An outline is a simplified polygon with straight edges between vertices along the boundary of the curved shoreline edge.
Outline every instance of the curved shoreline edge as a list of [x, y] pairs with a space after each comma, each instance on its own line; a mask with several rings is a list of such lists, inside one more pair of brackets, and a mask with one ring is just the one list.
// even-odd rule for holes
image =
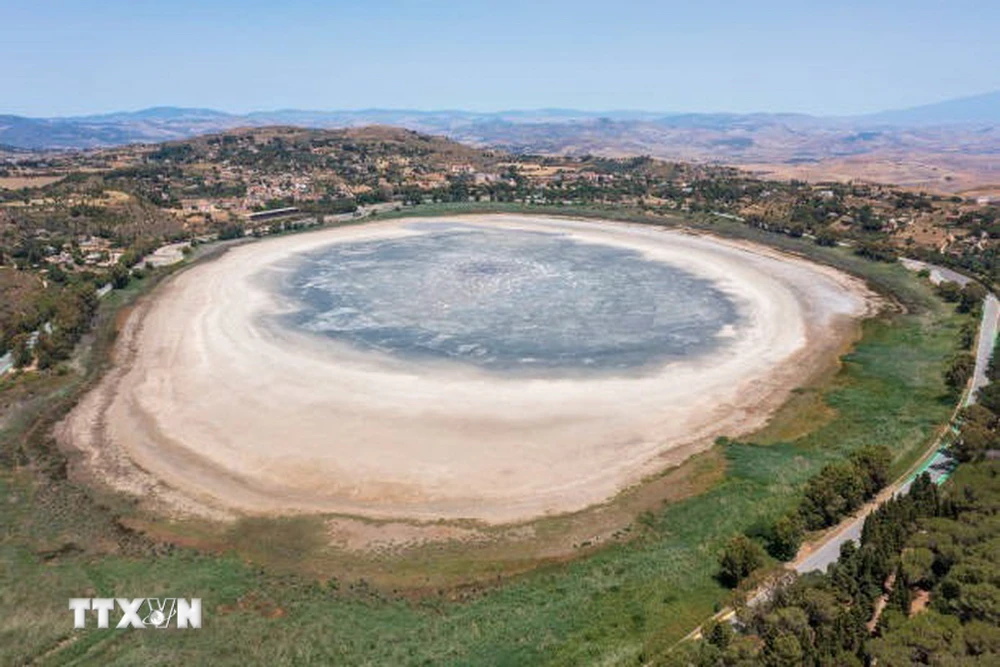
[[[732, 376], [718, 375], [716, 386], [732, 385], [728, 394], [680, 405], [677, 401], [696, 392], [686, 380], [680, 393], [646, 380], [629, 389], [622, 381], [604, 381], [595, 399], [594, 384], [586, 382], [586, 393], [565, 384], [541, 382], [517, 402], [524, 387], [512, 389], [497, 381], [489, 390], [515, 403], [512, 411], [476, 425], [474, 419], [456, 422], [453, 415], [435, 415], [444, 421], [422, 435], [407, 422], [406, 436], [430, 443], [457, 431], [464, 440], [490, 441], [513, 413], [522, 419], [525, 405], [549, 402], [541, 421], [526, 421], [507, 438], [536, 432], [540, 423], [557, 437], [543, 440], [550, 451], [527, 447], [510, 453], [493, 440], [487, 450], [501, 453], [458, 471], [465, 488], [449, 495], [441, 484], [442, 472], [424, 465], [416, 482], [430, 481], [430, 493], [414, 494], [411, 484], [340, 483], [337, 494], [324, 493], [331, 476], [346, 475], [339, 460], [317, 473], [306, 456], [291, 464], [261, 457], [267, 439], [247, 456], [233, 439], [207, 452], [203, 437], [198, 450], [188, 447], [184, 429], [164, 430], [160, 424], [178, 420], [164, 396], [177, 395], [167, 376], [200, 356], [149, 333], [167, 329], [163, 323], [182, 321], [193, 330], [199, 319], [163, 306], [184, 306], [193, 283], [212, 277], [209, 290], [201, 283], [201, 305], [208, 313], [221, 294], [251, 302], [244, 307], [261, 307], [263, 296], [242, 294], [220, 267], [242, 258], [244, 265], [281, 247], [318, 246], [320, 236], [366, 236], [383, 227], [400, 228], [408, 219], [348, 228], [337, 228], [237, 247], [220, 258], [178, 273], [156, 289], [129, 317], [116, 348], [114, 367], [56, 430], [62, 446], [82, 452], [84, 472], [115, 488], [159, 503], [178, 512], [220, 518], [237, 513], [266, 514], [308, 512], [358, 515], [378, 519], [476, 519], [489, 523], [507, 523], [578, 510], [607, 500], [618, 492], [710, 446], [717, 435], [734, 436], [756, 430], [822, 362], [838, 354], [855, 334], [857, 319], [873, 314], [877, 300], [858, 278], [758, 245], [697, 236], [686, 237], [687, 246], [721, 246], [725, 253], [799, 276], [783, 293], [776, 281], [758, 295], [759, 316], [768, 327], [746, 351], [770, 352], [759, 345], [782, 336], [784, 348], [750, 369], [750, 378], [733, 386]], [[654, 239], [682, 242], [683, 231], [644, 228], [613, 221], [587, 222], [524, 216], [448, 217], [452, 220], [527, 225], [543, 223], [578, 234], [619, 235], [655, 254]], [[424, 391], [422, 420], [440, 403], [452, 414], [458, 406], [481, 421], [481, 406], [454, 401], [472, 386], [483, 391], [482, 375], [451, 379], [453, 386], [427, 392], [425, 377], [417, 386], [385, 373], [376, 377], [393, 396], [413, 396], [414, 385]], [[247, 428], [246, 419], [224, 414], [225, 404], [242, 398], [231, 390], [246, 386], [248, 376], [240, 374], [215, 402], [202, 378], [192, 396], [213, 418], [201, 424], [215, 427], [229, 419], [232, 432]], [[202, 332], [200, 352], [226, 355], [227, 344], [233, 346], [231, 365], [247, 359], [246, 336], [233, 335], [234, 327], [216, 327], [216, 334]], [[592, 435], [594, 410], [624, 400], [635, 401], [600, 438], [581, 445], [580, 439]], [[495, 483], [485, 472], [503, 469], [525, 460], [528, 484]], [[288, 442], [295, 428], [316, 431], [303, 412], [280, 416], [291, 428], [271, 436], [270, 443]], [[828, 311], [816, 299], [809, 282], [827, 282], [824, 295], [848, 294], [850, 303]], [[384, 450], [353, 460], [346, 473], [378, 465], [388, 454]], [[643, 442], [620, 438], [622, 426], [640, 423], [650, 435]], [[353, 371], [340, 378], [351, 387], [365, 386], [373, 375]], [[257, 407], [278, 405], [271, 395], [245, 397]], [[289, 364], [308, 377], [314, 357], [306, 363], [288, 357]], [[453, 442], [429, 455], [448, 462]], [[294, 386], [292, 393], [305, 397], [316, 382]], [[798, 331], [792, 312], [798, 297], [803, 323]], [[610, 436], [618, 437], [618, 448], [602, 453]], [[284, 484], [290, 470], [301, 482], [292, 488]], [[370, 424], [380, 405], [376, 403], [361, 421]], [[312, 455], [322, 454], [323, 443], [308, 443]], [[149, 349], [160, 349], [156, 363], [149, 365]], [[248, 431], [258, 434], [267, 424], [257, 423]], [[775, 366], [764, 378], [755, 371]], [[266, 381], [251, 389], [266, 393]], [[711, 372], [703, 368], [686, 379]], [[567, 403], [578, 411], [564, 415]], [[261, 349], [280, 354], [274, 345]]]

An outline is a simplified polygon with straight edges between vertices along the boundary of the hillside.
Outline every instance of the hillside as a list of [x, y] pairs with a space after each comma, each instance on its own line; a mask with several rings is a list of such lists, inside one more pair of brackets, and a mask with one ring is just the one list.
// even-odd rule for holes
[[466, 143], [524, 153], [624, 156], [649, 155], [665, 159], [725, 163], [745, 166], [778, 177], [886, 182], [912, 188], [1000, 197], [1000, 168], [994, 159], [1000, 148], [1000, 93], [996, 92], [906, 109], [862, 116], [838, 118], [776, 113], [673, 113], [617, 110], [602, 112], [556, 109], [473, 112], [457, 110], [428, 111], [401, 109], [374, 109], [337, 111], [277, 110], [238, 115], [213, 110], [166, 107], [89, 116], [47, 119], [0, 116], [0, 144], [32, 149], [77, 149], [178, 140], [245, 127], [289, 126], [328, 129], [388, 125], [451, 138]]
[[[461, 144], [451, 139], [385, 126], [322, 130], [280, 126], [239, 129], [170, 142], [72, 153], [12, 155], [0, 178], [0, 214], [6, 217], [4, 245], [15, 248], [25, 245], [23, 238], [40, 229], [57, 237], [99, 235], [122, 247], [180, 235], [212, 234], [245, 227], [251, 213], [290, 206], [312, 215], [353, 213], [360, 207], [456, 202], [576, 205], [612, 205], [657, 214], [714, 212], [742, 218], [755, 226], [791, 234], [849, 240], [890, 255], [903, 249], [948, 254], [992, 275], [995, 239], [1000, 240], [996, 208], [975, 199], [916, 192], [889, 186], [827, 182], [812, 183], [771, 177], [759, 164], [744, 172], [699, 161], [679, 162], [627, 157], [600, 157], [611, 150], [601, 141], [617, 132], [648, 133], [649, 143], [673, 131], [649, 121], [595, 121], [586, 125], [594, 131], [582, 138], [559, 134], [557, 126], [517, 130], [536, 155]], [[684, 119], [688, 132], [698, 132], [704, 147], [722, 143], [734, 150], [763, 150], [752, 141], [726, 135], [693, 119]], [[778, 125], [765, 125], [776, 140], [795, 131], [789, 125], [803, 120], [789, 117]], [[558, 143], [573, 140], [571, 155], [549, 155]], [[650, 144], [634, 141], [627, 152], [646, 152]], [[886, 137], [866, 136], [857, 141], [889, 143]], [[797, 168], [816, 167], [805, 160]]]
[[[0, 463], [41, 472], [45, 492], [11, 486], [6, 506], [13, 532], [6, 549], [30, 564], [46, 562], [42, 578], [30, 573], [11, 582], [16, 600], [61, 600], [41, 632], [6, 650], [16, 664], [56, 647], [60, 659], [77, 649], [64, 643], [68, 622], [62, 590], [78, 581], [68, 567], [84, 567], [98, 581], [133, 581], [135, 569], [167, 564], [152, 590], [194, 590], [218, 580], [222, 562], [229, 578], [204, 596], [219, 654], [231, 659], [250, 618], [273, 629], [295, 625], [294, 646], [349, 646], [323, 655], [334, 662], [386, 662], [491, 655], [497, 646], [526, 644], [533, 653], [512, 655], [512, 664], [533, 663], [553, 641], [551, 618], [569, 618], [574, 625], [557, 639], [588, 637], [573, 664], [618, 648], [621, 618], [635, 619], [631, 641], [652, 657], [663, 654], [725, 599], [716, 579], [716, 555], [735, 531], [776, 520], [790, 493], [835, 456], [869, 445], [874, 431], [905, 457], [918, 449], [951, 412], [941, 371], [956, 352], [956, 337], [974, 332], [892, 261], [901, 253], [967, 268], [989, 280], [1000, 281], [1000, 210], [968, 200], [871, 185], [769, 180], [730, 167], [661, 161], [646, 157], [532, 156], [463, 145], [448, 139], [385, 126], [320, 131], [281, 126], [237, 129], [186, 140], [70, 153], [12, 154], [4, 166], [8, 179], [40, 185], [0, 189], [0, 331], [0, 352], [10, 352], [15, 370], [4, 376], [0, 418], [29, 429], [2, 442]], [[707, 458], [655, 480], [652, 495], [638, 494], [620, 515], [600, 506], [602, 529], [573, 514], [565, 525], [546, 517], [542, 540], [460, 542], [459, 549], [351, 554], [324, 551], [332, 526], [291, 520], [239, 522], [232, 532], [212, 529], [186, 535], [185, 544], [204, 552], [182, 551], [147, 517], [104, 508], [64, 479], [66, 468], [45, 416], [19, 421], [21, 412], [52, 398], [62, 405], [68, 385], [82, 381], [90, 349], [100, 365], [115, 336], [116, 304], [126, 304], [170, 273], [145, 262], [167, 240], [178, 257], [217, 250], [211, 240], [269, 236], [325, 224], [331, 227], [371, 216], [440, 215], [483, 211], [607, 218], [651, 225], [687, 225], [835, 261], [901, 298], [908, 310], [872, 327], [826, 390], [807, 390], [805, 418], [818, 426], [775, 447], [726, 440]], [[581, 535], [563, 538], [571, 564], [553, 571], [550, 536], [570, 523]], [[334, 575], [320, 586], [287, 574], [314, 565]], [[403, 638], [396, 642], [350, 642], [371, 628]], [[184, 651], [170, 633], [157, 633], [168, 659]], [[253, 212], [287, 206], [300, 211], [262, 219]], [[529, 548], [544, 548], [546, 567], [532, 575], [536, 560]], [[836, 397], [835, 410], [811, 402], [819, 395]], [[279, 662], [291, 654], [283, 643], [269, 655]], [[425, 630], [444, 621], [453, 629], [440, 635]], [[606, 586], [610, 561], [616, 568], [614, 588]], [[212, 555], [221, 551], [237, 554], [220, 562]], [[727, 521], [709, 521], [725, 506]], [[678, 525], [696, 526], [694, 533], [677, 533]], [[57, 593], [38, 597], [39, 585]], [[470, 622], [486, 634], [469, 634]]]

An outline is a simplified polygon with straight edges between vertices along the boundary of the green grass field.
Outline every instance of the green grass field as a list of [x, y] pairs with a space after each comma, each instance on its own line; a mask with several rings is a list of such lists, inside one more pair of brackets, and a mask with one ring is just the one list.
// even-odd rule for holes
[[[123, 526], [127, 502], [97, 503], [91, 494], [63, 480], [50, 481], [31, 468], [0, 471], [0, 664], [158, 664], [466, 664], [521, 665], [637, 664], [656, 658], [728, 600], [729, 592], [713, 580], [718, 550], [729, 536], [775, 518], [794, 502], [798, 487], [824, 464], [868, 443], [891, 446], [899, 473], [912, 463], [953, 409], [940, 373], [954, 350], [962, 319], [934, 297], [928, 288], [898, 266], [868, 263], [841, 249], [819, 248], [806, 241], [770, 236], [731, 223], [701, 223], [717, 232], [770, 242], [858, 273], [905, 305], [908, 312], [887, 314], [864, 324], [863, 336], [839, 371], [806, 391], [783, 422], [788, 427], [716, 445], [728, 463], [725, 476], [700, 495], [667, 505], [635, 522], [630, 538], [573, 561], [546, 565], [495, 584], [412, 593], [378, 589], [355, 576], [321, 580], [255, 564], [244, 551], [205, 553], [156, 543]], [[203, 597], [204, 629], [197, 631], [73, 631], [68, 597]], [[82, 381], [69, 379], [62, 386], [39, 388], [31, 401], [37, 419], [46, 400], [71, 395]], [[296, 548], [309, 548], [308, 530], [297, 544], [295, 526], [275, 533], [272, 547], [294, 559]], [[22, 442], [29, 424], [23, 419], [0, 423], [0, 448]], [[455, 207], [427, 208], [429, 216], [456, 211]], [[112, 304], [104, 304], [105, 328], [113, 315]], [[98, 349], [110, 339], [106, 329], [97, 336]], [[799, 434], [788, 442], [781, 432]]]

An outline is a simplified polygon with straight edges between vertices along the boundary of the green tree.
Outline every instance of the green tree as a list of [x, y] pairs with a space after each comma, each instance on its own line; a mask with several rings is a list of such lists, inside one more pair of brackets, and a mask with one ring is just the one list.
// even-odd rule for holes
[[797, 514], [787, 514], [779, 518], [775, 523], [771, 532], [768, 548], [769, 553], [775, 558], [782, 561], [791, 561], [796, 555], [801, 545], [804, 535], [801, 517]]
[[1000, 626], [1000, 588], [989, 582], [969, 583], [960, 585], [958, 595], [951, 601], [950, 610], [957, 614], [962, 621], [979, 620]]
[[726, 586], [735, 587], [744, 579], [764, 563], [764, 552], [760, 546], [745, 535], [740, 534], [734, 537], [729, 541], [720, 557], [719, 566], [720, 564], [719, 578]]
[[712, 619], [703, 628], [703, 636], [708, 643], [723, 651], [728, 648], [735, 634], [731, 624], [726, 621], [719, 621]]
[[987, 294], [986, 288], [976, 282], [970, 282], [960, 290], [957, 307], [957, 311], [963, 313], [973, 313], [978, 312]]
[[968, 462], [982, 459], [987, 451], [996, 447], [1000, 442], [996, 431], [973, 422], [965, 422], [960, 428], [958, 437], [951, 447], [951, 451], [959, 461]]
[[39, 369], [48, 369], [54, 367], [59, 361], [68, 357], [73, 347], [67, 341], [65, 337], [56, 331], [50, 333], [42, 332], [38, 337], [35, 347], [36, 356]]
[[869, 653], [880, 667], [910, 667], [916, 664], [954, 664], [953, 658], [965, 653], [961, 627], [957, 618], [930, 611], [912, 617], [899, 624], [895, 624], [891, 631], [869, 643]]
[[13, 337], [11, 347], [13, 361], [15, 368], [23, 368], [31, 365], [34, 360], [34, 354], [31, 348], [30, 341], [30, 335], [22, 333]]
[[857, 470], [858, 474], [862, 477], [865, 497], [871, 498], [888, 483], [892, 458], [891, 450], [883, 446], [866, 446], [852, 453], [850, 459]]
[[975, 361], [972, 356], [964, 351], [955, 355], [951, 360], [948, 367], [945, 371], [944, 376], [947, 386], [955, 393], [959, 393], [964, 389], [974, 370], [975, 366]]
[[808, 528], [817, 529], [832, 525], [861, 505], [865, 495], [865, 485], [855, 466], [850, 461], [828, 465], [807, 482], [803, 495], [800, 512]]
[[763, 655], [763, 664], [769, 667], [801, 667], [804, 663], [805, 653], [799, 639], [791, 634], [781, 633], [766, 643]]
[[128, 285], [130, 278], [130, 271], [125, 265], [118, 263], [112, 267], [110, 275], [112, 285], [116, 289], [122, 289]]
[[826, 229], [821, 229], [815, 236], [815, 242], [817, 245], [831, 247], [836, 245], [838, 239], [836, 234], [832, 230]]
[[929, 588], [933, 581], [933, 567], [935, 560], [935, 554], [928, 548], [920, 547], [905, 550], [902, 554], [901, 561], [901, 575], [904, 580], [914, 585]]
[[909, 614], [911, 603], [911, 591], [909, 583], [904, 573], [898, 572], [887, 602], [887, 609], [894, 609], [906, 618]]
[[962, 287], [957, 282], [951, 281], [943, 281], [937, 285], [936, 290], [937, 294], [944, 300], [948, 302], [954, 303], [958, 302], [961, 297]]
[[971, 656], [1000, 656], [1000, 627], [994, 624], [973, 620], [963, 626], [963, 633], [967, 651]]
[[859, 223], [863, 230], [869, 232], [877, 232], [881, 230], [883, 226], [883, 222], [874, 212], [870, 204], [866, 204], [858, 210], [857, 217]]
[[869, 260], [880, 262], [895, 262], [897, 258], [896, 251], [892, 245], [884, 241], [862, 241], [857, 244], [854, 253]]

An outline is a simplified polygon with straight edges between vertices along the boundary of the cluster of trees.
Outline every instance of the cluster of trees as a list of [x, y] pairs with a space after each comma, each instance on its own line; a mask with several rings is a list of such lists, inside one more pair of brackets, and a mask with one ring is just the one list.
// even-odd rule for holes
[[892, 454], [885, 446], [867, 446], [853, 453], [847, 461], [828, 464], [807, 483], [797, 512], [808, 529], [820, 529], [834, 525], [873, 498], [888, 483]]
[[883, 219], [874, 212], [874, 210], [870, 204], [865, 204], [853, 211], [855, 220], [862, 230], [868, 232], [876, 232], [881, 231], [885, 224]]
[[703, 642], [683, 646], [671, 656], [670, 663], [691, 665], [844, 666], [874, 664], [889, 667], [928, 664], [1000, 664], [1000, 549], [996, 549], [996, 526], [1000, 511], [1000, 464], [994, 460], [962, 465], [946, 489], [940, 490], [926, 473], [914, 481], [909, 494], [888, 501], [868, 517], [859, 544], [846, 542], [837, 561], [827, 573], [811, 573], [777, 589], [767, 601], [740, 612], [740, 624], [735, 628], [727, 622], [710, 623], [703, 628]]
[[719, 580], [727, 586], [736, 587], [764, 562], [764, 550], [777, 560], [786, 561], [793, 559], [799, 550], [806, 530], [816, 530], [834, 525], [873, 498], [888, 483], [892, 458], [891, 452], [884, 446], [867, 446], [856, 451], [845, 461], [828, 464], [806, 483], [799, 503], [760, 534], [762, 546], [745, 535], [738, 535], [727, 544], [720, 557]]
[[241, 238], [245, 235], [245, 230], [242, 224], [238, 223], [231, 223], [220, 226], [218, 229], [217, 235], [219, 240], [229, 240]]
[[956, 311], [960, 313], [979, 314], [983, 301], [988, 293], [985, 287], [974, 281], [968, 283], [964, 286], [952, 281], [943, 281], [936, 286], [935, 290], [940, 297], [947, 302], [956, 304]]
[[[888, 606], [880, 618], [875, 637], [867, 644], [867, 655], [880, 665], [947, 664], [1000, 664], [1000, 551], [997, 547], [997, 521], [1000, 514], [1000, 466], [995, 460], [960, 465], [949, 490], [934, 508], [929, 499], [916, 510], [916, 530], [911, 530], [903, 548], [895, 554], [898, 564]], [[913, 602], [919, 594], [921, 607], [915, 610]]]
[[321, 219], [317, 217], [304, 219], [300, 218], [267, 221], [249, 229], [242, 222], [231, 222], [218, 227], [217, 238], [221, 240], [230, 240], [242, 238], [248, 235], [258, 238], [270, 235], [274, 235], [286, 232], [304, 230], [322, 224]]
[[329, 214], [333, 215], [342, 214], [353, 213], [358, 210], [359, 200], [355, 198], [338, 196], [328, 193], [318, 200], [307, 202], [298, 202], [298, 207], [304, 212], [316, 214]]
[[789, 221], [784, 219], [774, 219], [755, 214], [747, 216], [744, 220], [746, 224], [754, 228], [787, 235], [794, 238], [800, 238], [806, 233], [807, 227], [802, 223], [794, 220]]
[[888, 502], [871, 514], [866, 522], [859, 545], [846, 542], [837, 561], [826, 574], [810, 573], [776, 589], [767, 601], [741, 611], [741, 630], [739, 634], [728, 622], [711, 623], [702, 630], [706, 642], [685, 648], [675, 659], [682, 665], [771, 665], [775, 666], [826, 665], [848, 666], [865, 664], [870, 622], [886, 585], [899, 567], [900, 555], [908, 538], [916, 528], [916, 518], [936, 514], [940, 505], [936, 487], [925, 474], [915, 482], [911, 494]]
[[[131, 180], [110, 172], [104, 175], [89, 175], [86, 179], [68, 178], [44, 189], [40, 194], [43, 199], [28, 206], [4, 209], [4, 215], [11, 224], [4, 229], [0, 242], [25, 268], [37, 264], [47, 255], [69, 247], [82, 237], [91, 236], [108, 239], [115, 246], [124, 248], [143, 240], [170, 236], [184, 231], [182, 220], [162, 210], [164, 202], [161, 198], [150, 199], [138, 193]], [[119, 197], [122, 191], [137, 195], [130, 197]]]
[[[670, 661], [693, 666], [724, 665], [887, 665], [1000, 664], [1000, 554], [996, 534], [1000, 512], [1000, 463], [994, 457], [1000, 437], [1000, 355], [994, 354], [988, 372], [991, 383], [979, 391], [979, 403], [963, 409], [953, 452], [960, 463], [948, 485], [939, 489], [926, 472], [914, 480], [908, 494], [889, 499], [866, 518], [859, 544], [845, 543], [839, 558], [827, 573], [810, 573], [778, 588], [765, 602], [741, 611], [739, 631], [728, 623], [709, 623], [703, 630], [704, 642], [683, 646]], [[774, 526], [775, 535], [786, 532], [797, 518], [811, 529], [831, 525], [887, 484], [891, 457], [885, 448], [871, 447], [857, 451], [848, 462], [828, 465], [808, 482], [798, 509]], [[720, 575], [735, 585], [763, 563], [763, 549], [744, 535], [731, 540], [720, 563]]]
[[34, 317], [19, 323], [19, 329], [7, 338], [2, 346], [11, 350], [15, 367], [21, 368], [31, 365], [36, 359], [39, 369], [49, 369], [70, 356], [75, 345], [82, 335], [88, 331], [98, 303], [97, 292], [93, 282], [82, 279], [73, 279], [65, 285], [51, 286], [37, 303]]
[[[817, 192], [811, 184], [792, 180], [788, 183], [760, 182], [758, 188], [744, 182], [736, 196], [732, 187], [720, 194], [719, 187], [698, 192], [712, 209], [723, 209], [738, 202], [744, 203], [775, 199], [776, 192], [781, 195], [778, 199], [789, 203], [789, 213], [755, 214], [745, 217], [748, 225], [762, 229], [795, 237], [810, 235], [818, 245], [833, 246], [843, 237], [852, 240], [855, 253], [873, 261], [894, 262], [899, 253], [886, 232], [887, 221], [883, 214], [870, 202], [879, 199], [886, 200], [890, 195], [868, 188], [832, 183], [823, 184], [823, 191]], [[894, 192], [898, 209], [900, 197], [905, 201], [904, 206], [918, 210], [932, 210], [931, 198], [910, 193]], [[847, 197], [867, 199], [865, 203], [848, 204]], [[726, 178], [720, 175], [715, 180], [726, 182]], [[847, 226], [841, 228], [835, 226], [839, 222]]]
[[991, 238], [1000, 238], [1000, 208], [994, 205], [992, 206], [986, 206], [975, 209], [962, 211], [959, 215], [956, 221], [957, 224], [968, 228], [971, 235], [978, 236], [984, 233]]
[[[970, 320], [963, 324], [960, 339], [960, 349], [951, 359], [944, 372], [944, 379], [950, 391], [955, 395], [962, 394], [975, 369], [975, 359], [971, 353], [976, 333], [976, 321]], [[974, 281], [963, 286], [951, 281], [945, 281], [938, 284], [935, 289], [938, 295], [947, 302], [955, 304], [956, 312], [978, 317], [981, 312], [983, 302], [987, 294], [986, 288]]]
[[976, 403], [965, 408], [960, 412], [958, 433], [951, 447], [951, 452], [957, 460], [965, 462], [981, 461], [1000, 448], [1000, 380], [1000, 341], [995, 348], [986, 372], [989, 383], [978, 391]]
[[880, 239], [878, 240], [863, 240], [856, 243], [854, 251], [857, 255], [873, 261], [882, 262], [894, 262], [897, 258], [897, 251], [888, 241]]
[[847, 213], [847, 209], [843, 201], [843, 192], [836, 185], [832, 184], [825, 195], [820, 196], [810, 192], [805, 192], [799, 196], [792, 206], [791, 219], [812, 228], [825, 226], [831, 220]]
[[1000, 423], [995, 412], [979, 404], [974, 404], [963, 409], [959, 416], [959, 430], [951, 449], [952, 454], [958, 461], [975, 461], [984, 459], [990, 451], [1000, 448], [1000, 436], [997, 431]]
[[[976, 367], [976, 361], [971, 352], [975, 341], [976, 323], [973, 319], [963, 323], [959, 344], [960, 348], [953, 356], [944, 371], [944, 380], [952, 394], [957, 395], [963, 392]], [[951, 281], [944, 281], [936, 286], [937, 295], [949, 303], [954, 303], [956, 312], [977, 317], [982, 312], [983, 302], [987, 294], [986, 288], [974, 281], [963, 286]]]
[[155, 239], [139, 239], [130, 245], [115, 264], [107, 268], [70, 271], [55, 263], [44, 264], [46, 285], [44, 289], [28, 297], [14, 309], [2, 311], [0, 319], [0, 354], [11, 351], [15, 368], [24, 368], [37, 361], [38, 369], [47, 369], [70, 357], [77, 342], [90, 328], [98, 304], [97, 289], [109, 282], [116, 290], [128, 285], [132, 278], [142, 274], [142, 269], [136, 265], [159, 244]]
[[[965, 243], [951, 245], [946, 252], [914, 246], [907, 251], [911, 256], [945, 266], [951, 267], [976, 276], [988, 284], [1000, 284], [1000, 248], [994, 243], [983, 243], [981, 234], [986, 234], [992, 241], [1000, 237], [1000, 224], [992, 223], [988, 229], [970, 223], [969, 234]], [[991, 217], [1000, 215], [996, 206], [985, 209]], [[972, 239], [978, 239], [977, 243], [967, 242]], [[963, 214], [958, 221], [969, 216]]]
[[760, 545], [745, 535], [739, 534], [730, 539], [720, 557], [718, 578], [725, 586], [736, 587], [743, 580], [763, 565], [765, 560], [764, 551]]
[[944, 379], [949, 389], [953, 395], [957, 395], [961, 394], [975, 370], [975, 359], [969, 352], [961, 351], [952, 356], [944, 372]]

